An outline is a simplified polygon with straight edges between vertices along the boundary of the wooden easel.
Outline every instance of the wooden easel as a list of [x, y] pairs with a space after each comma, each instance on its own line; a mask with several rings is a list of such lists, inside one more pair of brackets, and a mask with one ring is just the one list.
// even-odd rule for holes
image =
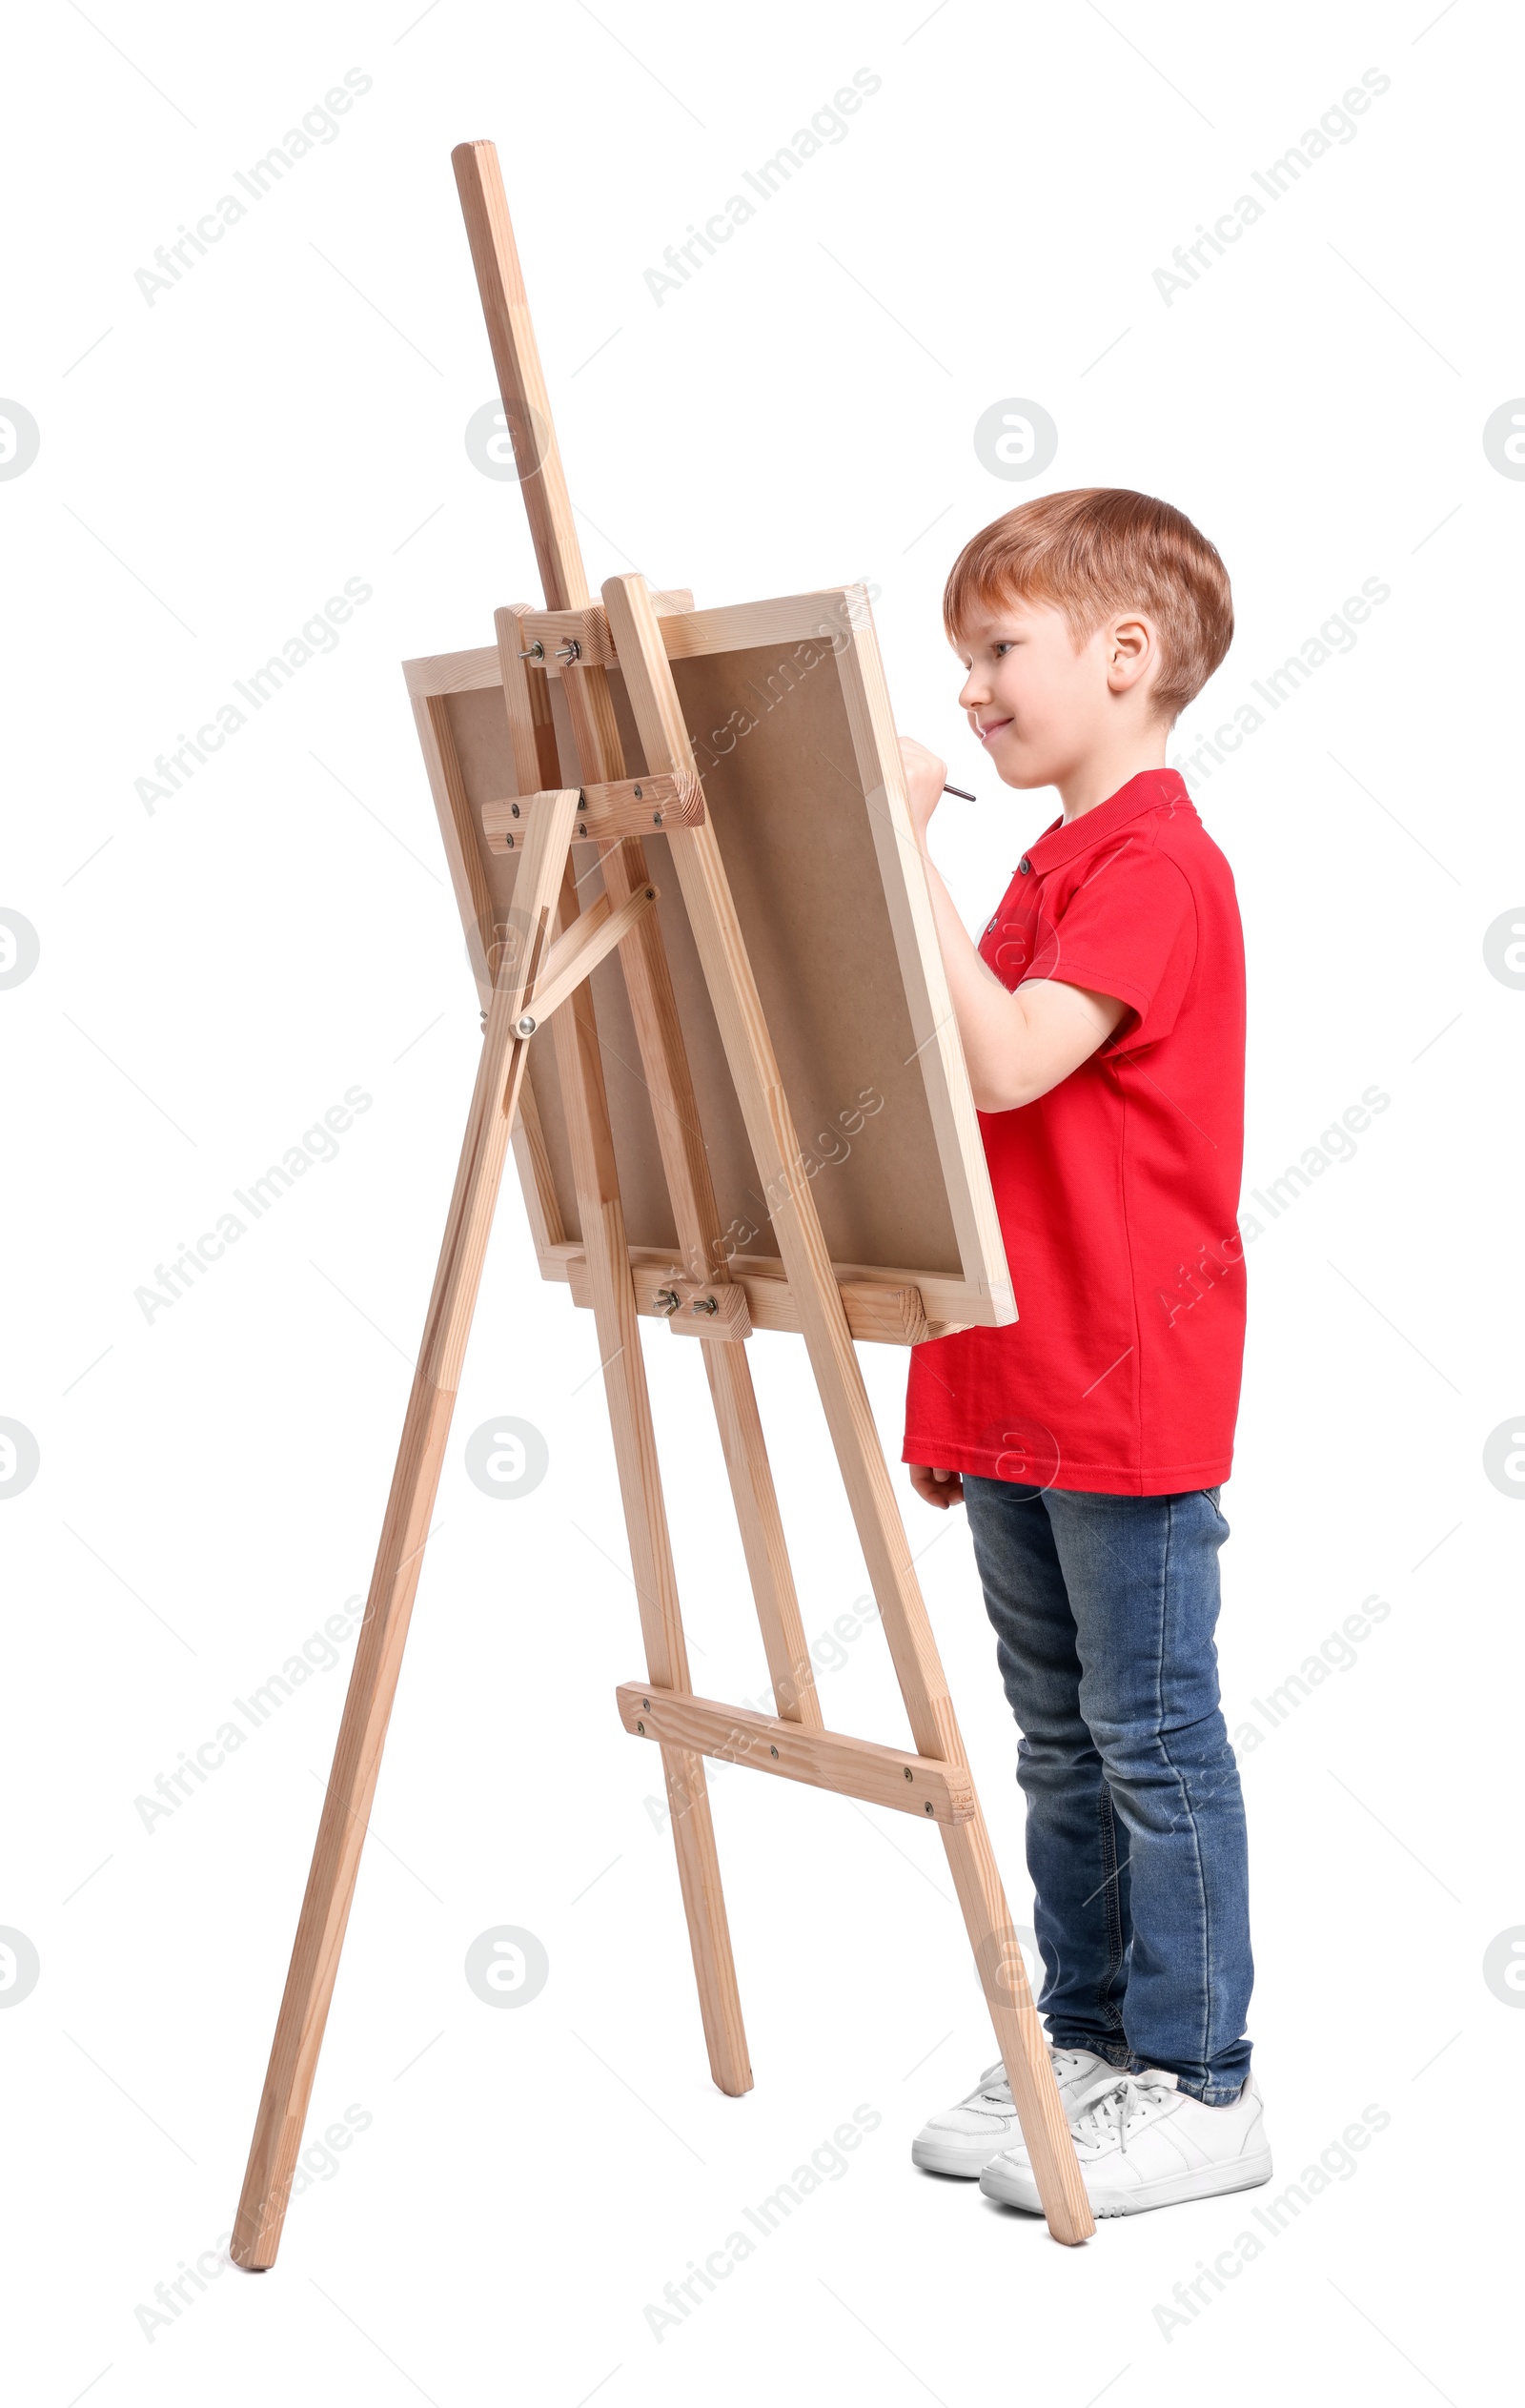
[[[520, 850], [510, 922], [498, 944], [478, 1078], [230, 2252], [250, 2271], [274, 2263], [327, 2018], [509, 1140], [534, 1032], [550, 1021], [646, 1657], [646, 1677], [617, 1691], [625, 1727], [660, 1745], [710, 2069], [721, 2091], [738, 2096], [753, 2085], [702, 1759], [705, 1753], [931, 1819], [938, 1824], [1052, 2235], [1076, 2244], [1095, 2229], [901, 1520], [798, 1140], [690, 745], [653, 597], [640, 576], [613, 577], [591, 602], [494, 147], [473, 142], [452, 154], [473, 258], [544, 590], [544, 612], [498, 611], [496, 624], [518, 785], [512, 842]], [[825, 1731], [752, 1386], [746, 1294], [730, 1272], [640, 833], [657, 824], [667, 840], [914, 1738], [916, 1754]], [[771, 1718], [695, 1698], [689, 1677], [588, 974], [618, 946], [687, 1276], [670, 1288], [675, 1325], [700, 1337], [779, 1714]], [[562, 785], [543, 676], [530, 673], [549, 642], [569, 665], [562, 681], [583, 784]], [[605, 663], [617, 659], [646, 761], [641, 778], [628, 778]], [[580, 911], [571, 865], [573, 841], [598, 842], [604, 893]]]

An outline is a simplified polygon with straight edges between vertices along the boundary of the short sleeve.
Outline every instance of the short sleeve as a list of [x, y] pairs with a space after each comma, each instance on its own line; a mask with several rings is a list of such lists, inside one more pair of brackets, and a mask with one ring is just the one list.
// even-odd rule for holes
[[1190, 882], [1177, 863], [1152, 846], [1131, 839], [1111, 847], [1087, 864], [1085, 876], [1047, 928], [1040, 960], [1029, 973], [1116, 997], [1129, 1007], [1133, 1017], [1119, 1025], [1108, 1047], [1149, 1045], [1170, 1034], [1197, 958], [1197, 916]]

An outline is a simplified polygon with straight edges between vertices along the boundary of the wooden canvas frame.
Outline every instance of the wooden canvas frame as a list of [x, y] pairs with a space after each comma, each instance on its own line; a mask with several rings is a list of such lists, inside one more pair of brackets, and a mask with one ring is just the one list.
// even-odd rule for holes
[[[771, 724], [801, 723], [792, 751], [816, 781], [813, 793], [788, 792], [776, 807], [791, 833], [769, 866], [794, 874], [797, 900], [827, 873], [827, 827], [840, 852], [854, 840], [849, 819], [861, 819], [864, 841], [837, 870], [846, 890], [816, 898], [822, 930], [832, 938], [807, 957], [837, 985], [801, 1003], [820, 1032], [845, 1008], [879, 1033], [877, 1048], [855, 1058], [878, 1077], [856, 1086], [845, 1070], [836, 1087], [849, 1098], [892, 1089], [864, 1176], [884, 1194], [918, 1201], [897, 1216], [904, 1227], [925, 1224], [925, 1243], [890, 1262], [832, 1251], [853, 1336], [907, 1345], [970, 1324], [999, 1325], [1017, 1317], [988, 1173], [906, 800], [867, 592], [857, 584], [702, 611], [656, 598], [663, 643], [694, 734], [696, 697], [683, 695], [682, 663], [713, 663], [709, 718], [719, 750], [695, 734], [697, 759], [711, 813], [722, 812], [727, 777], [740, 790], [732, 811], [754, 810], [767, 798], [767, 764], [755, 765], [742, 709], [769, 713], [755, 669], [771, 658], [797, 680]], [[502, 671], [496, 646], [405, 663], [407, 684], [482, 1003], [487, 1003], [493, 922], [509, 906], [517, 857], [490, 849], [483, 806], [515, 790], [507, 724], [499, 711], [497, 743], [480, 705], [465, 725], [459, 697], [500, 697]], [[713, 1110], [705, 1122], [722, 1228], [734, 1232], [729, 1258], [758, 1328], [801, 1328], [757, 1189], [742, 1127], [716, 1128]], [[539, 1126], [556, 1112], [549, 1054], [533, 1058], [514, 1149], [542, 1276], [570, 1282], [577, 1302], [589, 1301], [564, 1170], [558, 1180]], [[698, 1043], [721, 1059], [685, 929], [669, 925], [683, 908], [663, 863], [667, 839], [654, 829], [646, 840], [697, 1087], [714, 1093]], [[644, 1132], [643, 1163], [621, 1148], [620, 1179], [641, 1312], [653, 1313], [677, 1234], [641, 1230], [641, 1192], [664, 1183], [654, 1133]], [[560, 688], [586, 671], [546, 667], [559, 781], [578, 777]], [[744, 931], [755, 959], [758, 923], [790, 921], [791, 892], [738, 890]], [[789, 1093], [810, 1163], [836, 1128], [812, 1138], [804, 1095]], [[620, 1010], [614, 966], [594, 986], [604, 1021]], [[608, 663], [629, 768], [639, 776], [622, 689]], [[616, 1027], [606, 1075], [618, 1081], [629, 1036]], [[777, 1043], [788, 996], [763, 993]], [[827, 1198], [844, 1184], [828, 1153], [818, 1189]], [[521, 612], [531, 636], [541, 618]]]
[[[522, 1107], [531, 1198], [546, 1194], [526, 1076], [532, 1049], [554, 1048], [585, 1289], [593, 1313], [647, 1669], [615, 1690], [624, 1727], [660, 1751], [706, 2052], [717, 2087], [739, 2096], [752, 2076], [703, 1765], [706, 1755], [915, 1814], [941, 1839], [1051, 2235], [1077, 2244], [1095, 2227], [855, 1349], [847, 1292], [905, 1300], [893, 1266], [844, 1285], [828, 1249], [716, 825], [710, 818], [669, 650], [670, 621], [702, 619], [631, 575], [608, 579], [596, 604], [586, 581], [494, 149], [473, 142], [452, 156], [547, 608], [496, 612], [498, 674], [515, 784], [494, 824], [518, 859], [505, 890], [472, 833], [483, 812], [437, 733], [446, 699], [424, 684], [421, 724], [434, 730], [447, 847], [487, 986], [481, 1058], [234, 2229], [232, 2262], [260, 2272], [275, 2262], [355, 1888], [511, 1134]], [[614, 973], [627, 1007], [678, 1241], [659, 1302], [671, 1332], [700, 1344], [778, 1712], [767, 1717], [698, 1697], [692, 1687], [639, 1318], [647, 1269], [630, 1255], [596, 987]], [[906, 1711], [908, 1749], [825, 1729], [750, 1374], [751, 1296], [773, 1284], [801, 1333]], [[661, 790], [665, 857], [768, 1212], [783, 1279], [740, 1272], [726, 1250], [659, 891], [641, 843], [653, 804], [648, 779]], [[879, 764], [891, 758], [894, 733], [882, 684], [865, 672], [861, 689]], [[546, 668], [559, 653], [567, 664], [557, 707]], [[597, 864], [602, 891], [592, 895], [576, 859]]]

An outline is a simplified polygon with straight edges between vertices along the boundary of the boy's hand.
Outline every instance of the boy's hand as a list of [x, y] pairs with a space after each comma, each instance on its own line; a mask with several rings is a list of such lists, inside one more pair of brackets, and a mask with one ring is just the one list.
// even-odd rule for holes
[[913, 1465], [909, 1467], [911, 1484], [915, 1493], [925, 1501], [942, 1509], [963, 1502], [962, 1479], [958, 1473], [945, 1469]]
[[946, 776], [946, 765], [915, 740], [903, 736], [898, 739], [906, 783], [911, 820], [918, 844], [925, 846], [927, 825], [941, 799]]

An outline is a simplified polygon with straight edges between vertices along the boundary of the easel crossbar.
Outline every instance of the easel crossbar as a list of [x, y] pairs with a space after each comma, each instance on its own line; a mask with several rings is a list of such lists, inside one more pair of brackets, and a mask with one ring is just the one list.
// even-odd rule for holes
[[518, 1032], [526, 1036], [552, 1015], [588, 977], [595, 967], [626, 937], [655, 904], [660, 890], [648, 884], [616, 908], [607, 894], [600, 895], [549, 946], [541, 974], [536, 981], [529, 1000], [528, 1027], [520, 1020]]
[[622, 1724], [633, 1734], [946, 1825], [969, 1822], [978, 1810], [967, 1768], [843, 1734], [803, 1730], [800, 1724], [644, 1683], [625, 1683], [616, 1689]]
[[[705, 821], [702, 785], [697, 773], [591, 783], [580, 788], [574, 840], [600, 844], [615, 838], [639, 837], [668, 826], [697, 826]], [[480, 806], [480, 820], [489, 851], [507, 854], [522, 844], [536, 812], [546, 807], [554, 797], [541, 790], [530, 795], [507, 796], [485, 801]]]

